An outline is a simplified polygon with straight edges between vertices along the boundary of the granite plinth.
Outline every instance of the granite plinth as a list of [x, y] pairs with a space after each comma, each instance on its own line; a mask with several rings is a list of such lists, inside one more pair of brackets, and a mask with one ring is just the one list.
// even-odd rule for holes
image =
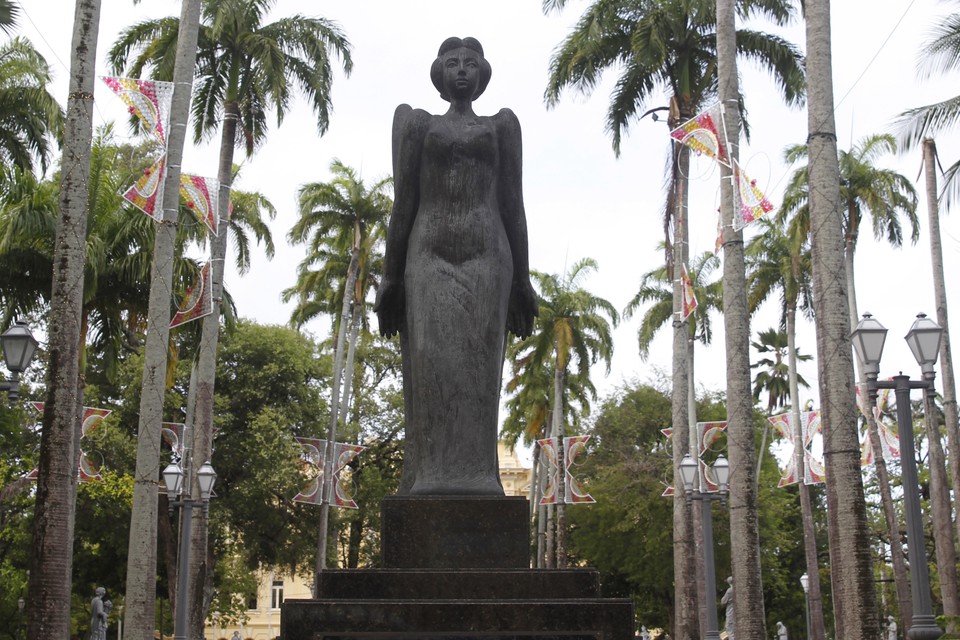
[[529, 568], [529, 515], [527, 499], [520, 497], [460, 497], [434, 496], [424, 497], [392, 496], [382, 501], [381, 543], [383, 566], [389, 568], [447, 569], [452, 568]]
[[367, 569], [363, 570], [326, 570], [321, 575], [319, 594], [320, 599], [345, 599], [349, 600], [370, 599], [396, 600], [401, 599], [455, 599], [460, 600], [483, 599], [587, 599], [599, 597], [599, 573], [591, 569], [538, 569], [479, 570], [475, 569], [451, 570]]
[[281, 613], [281, 639], [292, 640], [634, 640], [633, 602], [628, 599], [599, 598], [599, 574], [593, 569], [528, 569], [529, 541], [528, 504], [525, 498], [449, 497], [394, 497], [383, 500], [381, 543], [384, 569], [326, 570], [321, 575], [317, 600], [284, 600]]
[[579, 599], [575, 600], [499, 600], [383, 600], [379, 601], [351, 600], [288, 601], [283, 604], [281, 636], [284, 640], [333, 640], [337, 638], [365, 638], [380, 640], [435, 640], [446, 637], [496, 639], [516, 638], [545, 640], [549, 638], [608, 640], [633, 640], [633, 603], [627, 599]]

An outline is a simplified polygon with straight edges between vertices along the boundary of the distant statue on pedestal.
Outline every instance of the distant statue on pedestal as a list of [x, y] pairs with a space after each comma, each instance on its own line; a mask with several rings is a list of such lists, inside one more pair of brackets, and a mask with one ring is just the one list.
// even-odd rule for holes
[[898, 626], [893, 616], [888, 616], [887, 621], [887, 634], [886, 636], [887, 640], [898, 640]]
[[639, 636], [640, 640], [651, 640], [651, 634], [643, 624]]
[[91, 602], [91, 610], [90, 631], [89, 640], [106, 640], [107, 618], [108, 609], [105, 608], [103, 598], [105, 590], [102, 586], [95, 589], [95, 595]]
[[721, 604], [725, 606], [725, 628], [727, 635], [727, 640], [734, 640], [734, 606], [734, 596], [732, 584], [733, 582], [732, 576], [727, 578], [728, 588], [722, 597]]
[[785, 626], [782, 621], [778, 621], [776, 625], [777, 636], [777, 640], [788, 640], [788, 632]]

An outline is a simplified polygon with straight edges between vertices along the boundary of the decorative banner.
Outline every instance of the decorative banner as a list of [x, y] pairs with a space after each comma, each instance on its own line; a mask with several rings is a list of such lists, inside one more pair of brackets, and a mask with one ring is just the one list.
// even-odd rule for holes
[[564, 438], [564, 457], [565, 475], [564, 502], [568, 504], [595, 503], [596, 501], [583, 487], [571, 472], [571, 468], [578, 456], [585, 452], [585, 445], [591, 436], [577, 436]]
[[704, 154], [725, 165], [730, 166], [725, 143], [726, 139], [725, 132], [721, 140], [720, 131], [723, 127], [723, 118], [721, 104], [718, 102], [703, 111], [692, 119], [682, 124], [670, 132], [671, 137], [690, 148], [699, 154]]
[[[323, 499], [323, 486], [324, 460], [327, 441], [319, 438], [294, 437], [296, 441], [302, 448], [301, 456], [304, 461], [317, 468], [319, 472], [317, 476], [312, 479], [305, 488], [294, 497], [293, 501], [311, 504], [321, 504]], [[365, 447], [344, 443], [334, 443], [333, 493], [331, 502], [331, 506], [357, 509], [358, 505], [352, 498], [346, 486], [342, 476], [343, 470]]]
[[777, 486], [780, 488], [790, 485], [795, 484], [799, 482], [799, 475], [796, 462], [796, 447], [795, 445], [792, 412], [788, 412], [767, 418], [784, 440], [789, 450], [789, 456]]
[[218, 235], [219, 219], [217, 214], [218, 202], [219, 182], [215, 179], [185, 174], [181, 174], [180, 181], [180, 194], [186, 202], [186, 205], [196, 216], [214, 235]]
[[[898, 429], [895, 421], [890, 423], [887, 419], [893, 416], [895, 412], [894, 393], [889, 389], [881, 389], [878, 394], [876, 404], [873, 408], [873, 414], [877, 426], [883, 459], [887, 460], [900, 459], [900, 447]], [[867, 426], [861, 436], [861, 466], [872, 465], [874, 461], [872, 444], [869, 437], [869, 431]], [[866, 417], [864, 402], [865, 389], [858, 383], [856, 392], [857, 406], [860, 413]]]
[[673, 431], [673, 427], [668, 427], [660, 430], [661, 432], [668, 440], [672, 438]]
[[808, 485], [825, 483], [825, 469], [823, 460], [815, 457], [811, 450], [811, 446], [815, 436], [821, 432], [822, 426], [821, 415], [819, 411], [801, 412], [802, 437], [804, 449], [804, 483]]
[[665, 488], [660, 497], [672, 497], [676, 495], [676, 491], [674, 487], [665, 482], [661, 481], [661, 483]]
[[186, 424], [182, 423], [168, 422], [161, 422], [161, 432], [162, 438], [171, 448], [175, 457], [179, 459], [182, 457], [184, 445], [184, 435], [186, 428]]
[[[107, 416], [111, 414], [112, 410], [89, 407], [83, 407], [83, 413], [81, 419], [81, 446], [78, 464], [78, 478], [80, 483], [102, 480], [98, 466], [93, 463], [89, 454], [82, 449], [82, 440], [89, 437], [100, 425]], [[45, 407], [45, 402], [29, 402], [37, 412], [43, 415]], [[38, 469], [34, 469], [23, 477], [34, 480], [38, 479]]]
[[[595, 503], [594, 499], [583, 488], [581, 484], [571, 473], [571, 467], [575, 460], [579, 456], [590, 436], [572, 436], [563, 438], [564, 454], [564, 472], [565, 482], [563, 503], [568, 504]], [[548, 466], [548, 483], [539, 505], [554, 504], [558, 502], [559, 467], [557, 459], [557, 438], [545, 438], [537, 441], [541, 448], [541, 452], [545, 454]]]
[[170, 113], [174, 84], [169, 82], [113, 77], [101, 77], [102, 81], [108, 86], [127, 104], [129, 113], [138, 117], [143, 124], [146, 131], [153, 135], [166, 147]]
[[208, 261], [203, 267], [194, 285], [188, 288], [182, 304], [178, 307], [178, 311], [171, 320], [170, 329], [179, 326], [187, 322], [201, 318], [213, 312], [212, 281], [212, 262]]
[[714, 254], [719, 257], [721, 257], [721, 252], [723, 244], [723, 232], [722, 215], [718, 207], [717, 214], [718, 212], [717, 221], [717, 234], [715, 242]]
[[687, 270], [686, 265], [682, 265], [681, 278], [682, 300], [682, 317], [684, 321], [692, 314], [697, 307], [698, 303], [693, 286], [692, 282], [689, 277]]
[[557, 497], [559, 481], [559, 468], [557, 458], [556, 441], [555, 437], [537, 440], [540, 447], [541, 457], [541, 466], [546, 462], [547, 476], [547, 483], [540, 501], [539, 505], [557, 504]]
[[165, 167], [166, 156], [164, 155], [149, 168], [145, 170], [144, 175], [121, 196], [156, 221], [162, 212], [162, 197], [164, 189]]
[[735, 212], [739, 210], [739, 215], [733, 215], [733, 225], [735, 230], [739, 230], [773, 210], [774, 206], [756, 186], [756, 180], [750, 178], [738, 163], [734, 162], [734, 172], [736, 188], [734, 190], [734, 195], [736, 200], [734, 208]]
[[715, 421], [713, 422], [700, 422], [696, 423], [698, 442], [698, 464], [700, 475], [700, 486], [703, 493], [719, 492], [719, 483], [712, 468], [702, 459], [704, 454], [715, 444], [727, 427], [727, 421]]

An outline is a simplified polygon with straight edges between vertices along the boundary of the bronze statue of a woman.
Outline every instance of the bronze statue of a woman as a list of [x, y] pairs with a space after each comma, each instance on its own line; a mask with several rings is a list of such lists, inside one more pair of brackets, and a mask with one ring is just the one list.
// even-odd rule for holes
[[400, 333], [406, 422], [405, 460], [399, 493], [411, 495], [502, 495], [497, 458], [498, 407], [507, 329], [522, 338], [530, 335], [538, 303], [529, 279], [527, 234], [522, 195], [520, 126], [515, 114], [507, 108], [490, 117], [475, 115], [471, 104], [484, 90], [492, 73], [479, 42], [472, 38], [449, 38], [442, 43], [429, 75], [450, 108], [440, 116], [402, 104], [395, 111], [392, 137], [395, 199], [386, 242], [385, 269], [375, 305], [382, 335]]

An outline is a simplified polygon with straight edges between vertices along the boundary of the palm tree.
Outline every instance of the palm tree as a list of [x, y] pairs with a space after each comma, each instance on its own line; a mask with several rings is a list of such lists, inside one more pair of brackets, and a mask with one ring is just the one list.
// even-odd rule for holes
[[[619, 314], [608, 301], [592, 294], [581, 286], [582, 279], [598, 268], [595, 260], [585, 258], [572, 265], [562, 279], [552, 274], [532, 272], [538, 290], [539, 316], [535, 330], [517, 349], [515, 362], [525, 362], [522, 368], [532, 371], [552, 366], [554, 372], [552, 398], [552, 435], [561, 443], [564, 433], [563, 405], [568, 376], [580, 384], [589, 378], [589, 367], [602, 359], [609, 370], [613, 351], [611, 328], [619, 323]], [[558, 448], [558, 462], [561, 480], [558, 493], [556, 539], [556, 563], [561, 567], [566, 566], [565, 517], [563, 502], [563, 461], [561, 444]], [[530, 379], [535, 374], [519, 375]], [[548, 566], [553, 566], [553, 560], [548, 557]]]
[[826, 485], [832, 590], [836, 612], [836, 636], [856, 640], [865, 640], [879, 636], [877, 606], [873, 581], [870, 541], [859, 456], [859, 442], [854, 403], [854, 372], [850, 337], [851, 319], [848, 306], [847, 278], [853, 276], [844, 269], [844, 237], [842, 225], [837, 213], [842, 210], [840, 166], [835, 159], [837, 155], [833, 91], [829, 4], [826, 0], [808, 0], [805, 6], [808, 73], [809, 202], [818, 370], [825, 455], [828, 481]]
[[[333, 315], [337, 334], [330, 414], [327, 443], [335, 442], [339, 418], [346, 418], [351, 375], [349, 370], [344, 371], [344, 361], [347, 329], [350, 324], [350, 361], [355, 351], [361, 315], [365, 316], [364, 301], [370, 285], [368, 267], [371, 254], [382, 235], [393, 202], [386, 192], [392, 179], [384, 178], [367, 187], [357, 172], [335, 158], [329, 167], [335, 179], [326, 183], [313, 183], [303, 186], [299, 192], [300, 218], [287, 236], [295, 244], [309, 243], [311, 252], [300, 266], [297, 284], [284, 292], [285, 299], [300, 298], [300, 304], [294, 314], [295, 321], [301, 323], [310, 318], [309, 314], [324, 307]], [[331, 297], [331, 291], [309, 286], [320, 284], [310, 267], [322, 260], [348, 255], [349, 260], [344, 279], [338, 283], [337, 295]], [[316, 567], [317, 579], [326, 566], [326, 558], [329, 505], [325, 499], [321, 505], [321, 518]], [[332, 298], [341, 300], [342, 310], [337, 318]], [[328, 478], [331, 454], [328, 450], [325, 460]], [[346, 380], [344, 393], [341, 398], [340, 380]], [[328, 262], [321, 271], [328, 273], [333, 264]], [[317, 304], [318, 298], [325, 299], [326, 304]]]
[[[891, 134], [865, 136], [851, 151], [839, 151], [838, 159], [846, 283], [845, 301], [853, 329], [858, 316], [855, 283], [855, 257], [860, 225], [866, 213], [870, 214], [874, 237], [878, 240], [885, 238], [894, 247], [902, 246], [904, 232], [901, 216], [909, 223], [913, 243], [919, 238], [919, 222], [916, 214], [917, 194], [909, 179], [894, 171], [876, 166], [875, 162], [882, 154], [896, 152], [896, 142]], [[807, 166], [801, 165], [790, 177], [779, 216], [783, 219], [791, 216], [791, 235], [808, 237], [811, 221]], [[893, 502], [886, 465], [881, 456], [875, 456], [875, 466], [889, 535], [894, 547], [900, 547], [900, 528]], [[894, 560], [894, 574], [902, 611], [908, 614], [911, 610], [905, 564], [898, 553]], [[873, 414], [868, 411], [867, 420], [868, 436], [874, 451], [881, 451], [879, 434]], [[809, 154], [805, 144], [788, 147], [784, 155], [791, 162], [804, 159]], [[862, 363], [858, 363], [860, 384], [866, 381]]]
[[[762, 218], [755, 223], [759, 225], [761, 232], [752, 238], [745, 250], [748, 279], [747, 303], [752, 313], [775, 291], [779, 289], [781, 302], [781, 326], [786, 333], [789, 388], [792, 414], [796, 428], [794, 442], [797, 468], [801, 470], [804, 461], [801, 450], [802, 438], [799, 405], [799, 375], [797, 371], [798, 353], [796, 346], [796, 323], [798, 310], [808, 317], [813, 317], [813, 294], [811, 280], [811, 254], [808, 236], [793, 237], [785, 233], [785, 227], [780, 221]], [[798, 486], [803, 524], [806, 570], [807, 576], [818, 576], [819, 571], [812, 503], [807, 485], [801, 482]], [[809, 584], [811, 640], [826, 640], [820, 584], [819, 580], [811, 580]]]
[[18, 7], [10, 0], [0, 0], [0, 29], [6, 33], [10, 34], [16, 25], [19, 12]]
[[[650, 99], [665, 93], [669, 98], [669, 126], [674, 127], [690, 118], [718, 94], [716, 8], [711, 0], [684, 1], [674, 0], [595, 0], [554, 54], [545, 96], [548, 106], [556, 104], [565, 86], [587, 95], [594, 89], [606, 68], [614, 67], [620, 71], [607, 114], [607, 130], [612, 134], [614, 153], [619, 153], [622, 136], [631, 120], [643, 113]], [[769, 34], [743, 29], [736, 33], [736, 52], [771, 71], [787, 101], [794, 104], [802, 99], [804, 77], [799, 50], [785, 41]], [[675, 636], [696, 636], [693, 587], [695, 580], [692, 540], [687, 532], [692, 530], [685, 502], [678, 496], [675, 502], [674, 519], [677, 622]], [[686, 202], [689, 149], [678, 145], [673, 151], [664, 226], [667, 241], [666, 266], [673, 277], [674, 264], [686, 265]], [[673, 388], [674, 424], [689, 423], [687, 330], [681, 323], [674, 330]], [[758, 13], [782, 24], [792, 15], [791, 5], [781, 0], [772, 0], [761, 3], [740, 3], [741, 14]], [[674, 469], [690, 445], [684, 438], [674, 438]], [[544, 9], [563, 9], [567, 0], [544, 0]], [[677, 284], [674, 291], [674, 310], [679, 311], [682, 292]], [[668, 242], [672, 219], [676, 246]]]
[[[63, 112], [48, 88], [52, 79], [49, 66], [28, 40], [17, 37], [0, 45], [0, 157], [4, 165], [12, 165], [28, 171], [33, 170], [34, 161], [38, 159], [42, 171], [46, 172], [52, 151], [51, 143], [63, 135]], [[0, 5], [0, 17], [4, 11]]]
[[[770, 353], [770, 357], [762, 357], [750, 366], [758, 371], [754, 378], [753, 396], [755, 401], [759, 401], [762, 394], [767, 393], [767, 415], [773, 415], [776, 410], [798, 401], [791, 392], [790, 386], [789, 349], [787, 332], [771, 328], [758, 333], [758, 340], [751, 343], [753, 348], [762, 355]], [[801, 375], [797, 374], [797, 384], [808, 389], [809, 385]], [[796, 354], [796, 360], [801, 361], [809, 361], [813, 356]]]
[[80, 324], [85, 256], [87, 181], [89, 175], [93, 109], [92, 101], [96, 48], [100, 11], [100, 0], [77, 0], [75, 12], [74, 33], [71, 48], [70, 88], [66, 115], [57, 229], [48, 335], [47, 393], [40, 447], [33, 538], [27, 599], [27, 639], [32, 640], [70, 636], [70, 608], [63, 605], [70, 601], [78, 445], [76, 435], [82, 398], [80, 394]]
[[[234, 147], [242, 141], [248, 156], [266, 139], [268, 111], [272, 108], [281, 124], [296, 87], [308, 98], [317, 118], [318, 131], [322, 136], [329, 124], [332, 80], [331, 53], [339, 56], [345, 74], [351, 71], [350, 44], [335, 22], [296, 15], [265, 24], [264, 19], [276, 0], [240, 2], [233, 0], [204, 0], [195, 71], [199, 81], [192, 109], [197, 140], [216, 131], [222, 122], [218, 180], [220, 184], [219, 220], [227, 220]], [[107, 55], [113, 68], [138, 77], [151, 66], [157, 79], [168, 79], [172, 73], [179, 22], [171, 17], [139, 23], [124, 31]], [[208, 457], [211, 452], [215, 366], [219, 324], [217, 312], [204, 319], [198, 364], [193, 427], [195, 456]], [[227, 233], [221, 233], [212, 244], [214, 302], [221, 298], [223, 259], [226, 253]], [[202, 517], [195, 528], [193, 557], [199, 562], [206, 556], [206, 520]], [[206, 611], [197, 598], [191, 607], [190, 625], [196, 634], [201, 631]], [[210, 573], [191, 570], [196, 583], [193, 594], [210, 585]]]

